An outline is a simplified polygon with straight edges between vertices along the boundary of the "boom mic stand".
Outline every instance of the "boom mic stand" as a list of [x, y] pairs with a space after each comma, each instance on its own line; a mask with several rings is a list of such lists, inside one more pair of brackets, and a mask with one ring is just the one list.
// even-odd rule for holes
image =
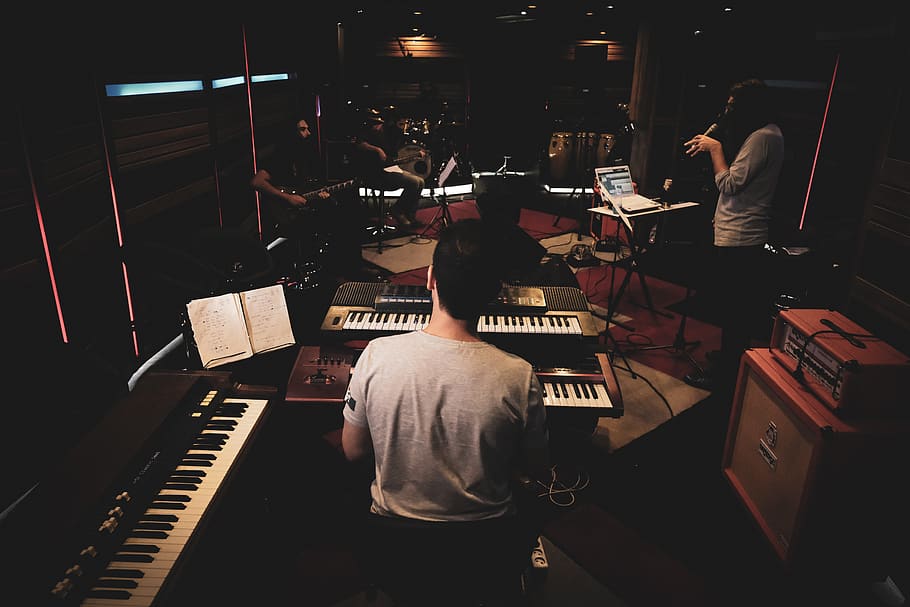
[[700, 345], [701, 341], [686, 341], [685, 334], [685, 330], [688, 314], [688, 309], [691, 293], [691, 286], [687, 284], [683, 307], [684, 311], [680, 315], [680, 321], [674, 341], [670, 344], [634, 347], [636, 352], [658, 350], [667, 350], [675, 354], [680, 354], [684, 355], [700, 374], [704, 374], [704, 370], [695, 359], [689, 350]]
[[[675, 354], [680, 354], [684, 355], [700, 374], [704, 374], [704, 370], [695, 359], [689, 350], [701, 344], [700, 340], [692, 341], [687, 341], [685, 337], [685, 331], [688, 315], [688, 308], [690, 301], [692, 289], [690, 277], [686, 282], [686, 293], [683, 302], [683, 311], [680, 315], [680, 320], [676, 334], [673, 342], [665, 345], [656, 345], [635, 347], [635, 351], [667, 350]], [[673, 180], [669, 179], [664, 181], [664, 190], [669, 192]]]

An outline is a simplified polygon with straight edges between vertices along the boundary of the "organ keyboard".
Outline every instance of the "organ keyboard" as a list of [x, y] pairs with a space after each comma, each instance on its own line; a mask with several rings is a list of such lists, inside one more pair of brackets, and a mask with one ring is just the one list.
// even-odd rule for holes
[[614, 370], [606, 355], [602, 353], [596, 353], [594, 357], [577, 361], [570, 367], [534, 368], [541, 385], [544, 405], [550, 409], [571, 409], [586, 410], [600, 417], [621, 417], [623, 413], [623, 402]]
[[109, 414], [80, 442], [57, 471], [25, 497], [0, 528], [4, 546], [15, 547], [16, 561], [3, 575], [3, 587], [21, 595], [21, 604], [149, 606], [160, 603], [174, 582], [193, 545], [264, 419], [269, 401], [265, 398], [247, 398], [245, 394], [268, 397], [273, 388], [230, 385], [228, 372], [151, 372], [142, 377], [128, 397], [114, 406]]

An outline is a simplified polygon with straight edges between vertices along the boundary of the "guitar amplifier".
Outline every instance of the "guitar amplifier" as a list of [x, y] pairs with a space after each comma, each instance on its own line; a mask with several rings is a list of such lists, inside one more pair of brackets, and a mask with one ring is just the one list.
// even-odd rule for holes
[[906, 534], [910, 526], [902, 494], [910, 460], [910, 420], [890, 418], [842, 419], [777, 363], [774, 356], [765, 349], [749, 349], [742, 357], [722, 459], [722, 472], [786, 568], [855, 574], [859, 567], [889, 564], [905, 549]]
[[775, 321], [770, 344], [773, 356], [786, 370], [795, 375], [825, 405], [843, 415], [890, 414], [909, 414], [905, 389], [910, 371], [910, 358], [864, 329], [839, 312], [823, 309], [791, 309], [781, 311]]

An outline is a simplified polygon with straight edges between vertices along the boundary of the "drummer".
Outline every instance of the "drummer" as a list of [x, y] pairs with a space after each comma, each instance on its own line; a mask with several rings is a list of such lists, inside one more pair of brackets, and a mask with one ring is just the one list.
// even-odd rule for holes
[[446, 101], [442, 99], [435, 84], [427, 80], [421, 80], [419, 84], [419, 91], [418, 96], [414, 99], [411, 110], [411, 114], [415, 119], [422, 120], [432, 129], [440, 125], [441, 121], [445, 118]]
[[354, 166], [358, 176], [367, 187], [385, 190], [402, 189], [402, 193], [390, 209], [390, 214], [402, 228], [418, 228], [423, 225], [416, 217], [420, 195], [425, 185], [424, 178], [395, 166], [399, 160], [396, 156], [401, 132], [393, 128], [387, 128], [385, 119], [382, 113], [374, 109], [366, 112], [361, 124], [360, 130], [354, 140]]

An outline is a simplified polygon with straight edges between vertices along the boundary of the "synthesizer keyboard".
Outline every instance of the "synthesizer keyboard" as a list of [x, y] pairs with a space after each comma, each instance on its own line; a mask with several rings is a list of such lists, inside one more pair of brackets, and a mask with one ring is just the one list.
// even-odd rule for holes
[[[533, 287], [518, 287], [506, 286], [498, 299], [490, 305], [489, 312], [479, 319], [477, 329], [481, 336], [493, 340], [498, 336], [555, 336], [561, 338], [569, 337], [577, 340], [596, 339], [599, 334], [584, 294], [578, 288], [549, 286]], [[387, 284], [366, 282], [349, 282], [339, 286], [323, 320], [320, 330], [327, 337], [340, 337], [345, 340], [368, 340], [380, 336], [422, 329], [429, 322], [431, 307], [429, 300], [417, 294], [387, 295], [383, 292], [390, 288]]]
[[[557, 366], [535, 366], [534, 370], [542, 387], [544, 405], [550, 410], [558, 409], [586, 411], [600, 417], [621, 417], [624, 412], [622, 398], [614, 370], [606, 354], [597, 353], [592, 356], [574, 360], [570, 363]], [[302, 346], [300, 354], [289, 377], [287, 402], [318, 404], [333, 403], [341, 405], [351, 375], [355, 370], [356, 350], [331, 346]], [[331, 377], [332, 381], [305, 381], [313, 377]]]

